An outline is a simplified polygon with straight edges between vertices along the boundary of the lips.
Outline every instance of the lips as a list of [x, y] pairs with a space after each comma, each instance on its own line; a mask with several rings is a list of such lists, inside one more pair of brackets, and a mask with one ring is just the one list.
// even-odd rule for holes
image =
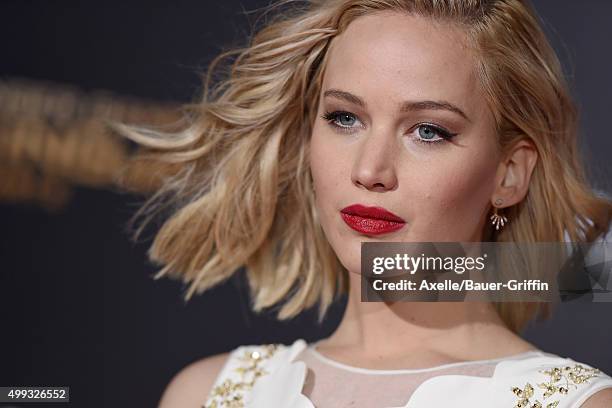
[[381, 207], [370, 207], [358, 204], [354, 204], [344, 208], [340, 211], [342, 218], [348, 226], [354, 230], [362, 233], [375, 235], [387, 233], [400, 229], [405, 225], [405, 221], [398, 216]]

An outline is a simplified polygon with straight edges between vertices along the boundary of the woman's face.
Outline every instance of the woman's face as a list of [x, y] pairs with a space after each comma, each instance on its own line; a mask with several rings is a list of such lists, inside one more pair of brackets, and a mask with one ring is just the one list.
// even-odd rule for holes
[[[311, 139], [310, 162], [316, 197], [316, 204], [323, 230], [343, 265], [351, 272], [360, 273], [360, 243], [371, 241], [405, 242], [480, 241], [494, 187], [499, 157], [495, 142], [493, 119], [477, 83], [474, 57], [464, 45], [461, 31], [449, 25], [439, 24], [425, 18], [386, 12], [361, 17], [352, 22], [343, 33], [332, 41]], [[383, 208], [400, 219], [391, 217], [379, 211], [356, 206]]]

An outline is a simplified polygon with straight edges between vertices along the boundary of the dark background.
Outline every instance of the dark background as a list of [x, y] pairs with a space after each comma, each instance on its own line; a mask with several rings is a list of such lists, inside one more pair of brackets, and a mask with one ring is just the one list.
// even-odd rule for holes
[[[329, 336], [338, 322], [344, 307], [343, 301], [334, 306], [322, 327], [317, 325], [314, 310], [290, 322], [276, 322], [272, 314], [257, 316], [251, 312], [242, 274], [186, 304], [182, 299], [185, 287], [177, 281], [151, 279], [155, 269], [145, 260], [149, 242], [131, 243], [124, 227], [142, 199], [122, 192], [78, 188], [68, 206], [54, 214], [36, 206], [0, 204], [0, 385], [71, 386], [71, 407], [154, 407], [168, 381], [180, 368], [199, 358], [229, 350], [239, 345], [269, 342], [290, 342], [299, 337], [310, 341]], [[0, 79], [15, 77], [50, 80], [79, 86], [83, 90], [107, 89], [122, 94], [167, 101], [188, 102], [200, 87], [200, 73], [215, 54], [233, 44], [241, 44], [255, 18], [240, 13], [268, 4], [264, 1], [161, 1], [135, 2], [35, 1], [0, 1]], [[612, 37], [612, 2], [591, 0], [585, 2], [544, 0], [534, 2], [560, 55], [582, 111], [582, 129], [592, 182], [600, 190], [611, 192], [609, 156], [612, 140], [609, 129], [612, 61], [609, 42]], [[596, 366], [607, 373], [612, 373], [612, 303], [563, 303], [551, 321], [531, 325], [524, 337], [544, 350]]]

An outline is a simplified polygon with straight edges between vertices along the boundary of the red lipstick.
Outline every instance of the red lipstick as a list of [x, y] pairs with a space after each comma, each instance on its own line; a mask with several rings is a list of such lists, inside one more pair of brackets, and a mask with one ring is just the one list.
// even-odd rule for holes
[[401, 218], [387, 210], [381, 207], [370, 207], [358, 204], [354, 204], [346, 207], [340, 211], [343, 219], [348, 226], [357, 231], [362, 233], [374, 235], [388, 233], [400, 229], [405, 225], [405, 221]]

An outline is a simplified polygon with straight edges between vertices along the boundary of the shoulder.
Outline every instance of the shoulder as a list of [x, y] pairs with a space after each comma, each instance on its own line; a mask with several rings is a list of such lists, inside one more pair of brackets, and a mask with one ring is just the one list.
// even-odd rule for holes
[[607, 408], [612, 407], [612, 385], [608, 388], [596, 392], [585, 401], [586, 402], [579, 407], [583, 408]]
[[200, 407], [212, 388], [216, 378], [220, 373], [227, 362], [232, 352], [227, 352], [198, 360], [188, 365], [178, 372], [172, 379], [166, 388], [161, 398], [159, 405], [160, 408], [181, 407]]
[[554, 354], [542, 352], [534, 357], [517, 361], [510, 361], [499, 364], [496, 370], [495, 377], [502, 388], [498, 392], [510, 392], [514, 403], [520, 406], [546, 406], [573, 407], [571, 408], [585, 407], [589, 408], [608, 407], [612, 393], [612, 377], [601, 370], [585, 363], [576, 361], [570, 358], [564, 358]]

